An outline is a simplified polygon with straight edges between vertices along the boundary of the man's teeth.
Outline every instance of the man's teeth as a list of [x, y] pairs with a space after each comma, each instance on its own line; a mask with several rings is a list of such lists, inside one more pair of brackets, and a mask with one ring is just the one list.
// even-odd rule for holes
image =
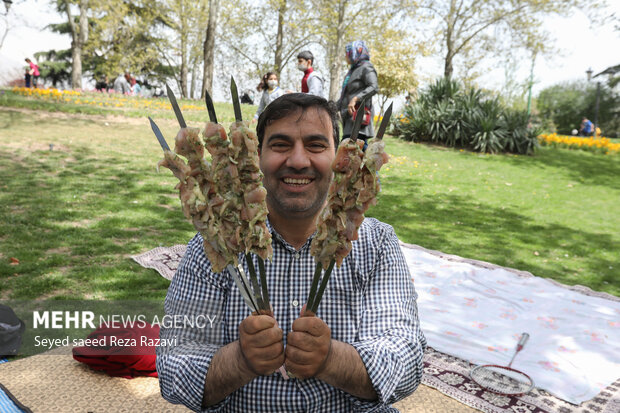
[[312, 181], [311, 180], [306, 178], [302, 179], [284, 178], [284, 182], [287, 184], [294, 184], [301, 185], [308, 184]]

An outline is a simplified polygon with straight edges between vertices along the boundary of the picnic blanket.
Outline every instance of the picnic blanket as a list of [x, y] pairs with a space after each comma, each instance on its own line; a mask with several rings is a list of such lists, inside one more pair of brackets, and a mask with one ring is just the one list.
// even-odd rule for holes
[[[421, 323], [430, 346], [437, 351], [434, 357], [425, 358], [424, 383], [452, 396], [469, 405], [490, 412], [501, 411], [507, 404], [502, 400], [472, 387], [463, 366], [486, 363], [508, 364], [521, 332], [528, 332], [531, 337], [526, 347], [517, 357], [513, 365], [532, 376], [538, 389], [528, 395], [511, 399], [510, 405], [535, 405], [539, 412], [575, 412], [588, 411], [587, 405], [594, 403], [600, 412], [620, 412], [620, 382], [613, 383], [620, 377], [620, 327], [618, 320], [620, 313], [620, 299], [609, 294], [599, 293], [582, 286], [568, 287], [550, 280], [535, 277], [529, 273], [426, 249], [415, 245], [403, 244], [402, 248], [416, 285]], [[157, 268], [162, 276], [171, 279], [184, 253], [184, 246], [178, 245], [170, 249], [148, 252], [132, 258], [148, 268]], [[446, 370], [445, 361], [436, 354], [456, 356], [456, 361]], [[444, 369], [443, 382], [434, 374], [439, 366]], [[158, 266], [159, 255], [166, 264]], [[459, 382], [459, 373], [464, 381]], [[485, 399], [494, 399], [494, 404]]]
[[[14, 397], [25, 406], [24, 411], [41, 412], [157, 412], [190, 412], [185, 407], [171, 404], [161, 397], [158, 379], [153, 377], [141, 377], [130, 380], [109, 376], [101, 372], [94, 371], [86, 366], [73, 360], [70, 347], [62, 347], [41, 354], [0, 365], [0, 385], [4, 384]], [[395, 405], [402, 413], [472, 413], [476, 411], [430, 387], [421, 385], [415, 393]], [[18, 411], [0, 409], [0, 413]]]
[[512, 366], [529, 374], [537, 386], [562, 399], [575, 404], [591, 399], [620, 377], [620, 299], [582, 287], [571, 289], [557, 283], [522, 272], [491, 265], [450, 259], [413, 246], [402, 247], [419, 295], [418, 306], [422, 328], [431, 346], [438, 351], [464, 359], [476, 364], [508, 364], [522, 332], [530, 333], [530, 340], [516, 358]]

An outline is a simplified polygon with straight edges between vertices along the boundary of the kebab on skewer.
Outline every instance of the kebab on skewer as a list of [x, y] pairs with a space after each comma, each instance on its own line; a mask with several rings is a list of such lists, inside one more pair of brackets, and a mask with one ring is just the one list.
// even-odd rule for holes
[[[243, 123], [234, 81], [231, 77], [231, 89], [235, 111], [236, 122], [232, 124], [229, 136], [217, 121], [212, 101], [207, 93], [206, 101], [210, 119], [201, 135], [199, 129], [187, 127], [172, 91], [168, 87], [168, 95], [181, 128], [175, 140], [175, 153], [168, 148], [160, 131], [150, 118], [151, 125], [164, 151], [164, 159], [157, 165], [168, 167], [180, 181], [178, 185], [184, 213], [203, 237], [205, 253], [209, 259], [215, 272], [220, 272], [226, 267], [240, 289], [246, 303], [253, 311], [270, 310], [263, 260], [272, 257], [271, 236], [265, 224], [267, 215], [266, 192], [262, 185], [262, 174], [258, 166], [258, 137]], [[240, 252], [246, 254], [254, 292], [253, 294], [242, 267], [237, 263]], [[249, 252], [257, 253], [262, 286], [261, 293]], [[204, 148], [211, 154], [211, 164], [204, 157]], [[187, 163], [176, 154], [181, 155], [187, 159]]]
[[[305, 311], [315, 314], [335, 264], [340, 266], [353, 247], [351, 241], [358, 239], [358, 230], [364, 219], [364, 214], [370, 206], [376, 204], [376, 197], [380, 189], [377, 172], [383, 164], [387, 163], [388, 157], [384, 150], [385, 145], [382, 138], [391, 117], [392, 105], [386, 111], [376, 137], [370, 140], [366, 152], [362, 151], [363, 141], [357, 139], [361, 124], [365, 101], [362, 102], [357, 112], [351, 136], [341, 142], [332, 165], [334, 177], [329, 189], [326, 206], [321, 212], [317, 220], [317, 233], [311, 243], [311, 252], [317, 262]], [[323, 268], [325, 272], [319, 288], [319, 279]]]

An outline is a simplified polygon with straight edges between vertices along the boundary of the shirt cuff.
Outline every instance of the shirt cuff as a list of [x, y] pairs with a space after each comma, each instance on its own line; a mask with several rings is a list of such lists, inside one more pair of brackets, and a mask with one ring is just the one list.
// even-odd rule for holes
[[409, 395], [417, 386], [421, 377], [421, 367], [419, 368], [420, 372], [420, 376], [414, 386], [409, 392], [404, 389], [410, 386], [411, 377], [404, 377], [408, 375], [405, 369], [419, 369], [416, 365], [407, 366], [400, 360], [399, 353], [403, 350], [397, 348], [381, 339], [374, 339], [366, 341], [353, 343], [350, 343], [357, 351], [366, 369], [374, 389], [377, 394], [378, 400], [373, 402], [351, 396], [353, 404], [361, 411], [373, 411], [368, 409], [385, 407], [402, 399], [401, 390], [405, 390]]
[[199, 348], [179, 348], [173, 353], [163, 350], [157, 356], [159, 377], [162, 396], [171, 403], [184, 405], [195, 412], [219, 412], [228, 402], [230, 395], [214, 405], [203, 408], [202, 403], [207, 372], [217, 348], [203, 345]]

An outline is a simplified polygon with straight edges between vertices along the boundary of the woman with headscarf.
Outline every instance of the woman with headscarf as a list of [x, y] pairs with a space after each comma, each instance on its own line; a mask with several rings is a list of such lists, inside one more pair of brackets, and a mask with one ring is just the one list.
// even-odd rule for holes
[[257, 111], [252, 122], [256, 122], [263, 111], [269, 103], [281, 96], [285, 93], [278, 85], [278, 77], [276, 73], [272, 72], [268, 72], [262, 77], [261, 82], [257, 87], [257, 91], [261, 92], [262, 90], [263, 93], [261, 97]]
[[378, 92], [378, 83], [376, 70], [370, 61], [369, 50], [363, 41], [355, 41], [348, 44], [345, 49], [347, 62], [350, 66], [344, 80], [340, 97], [337, 103], [341, 116], [343, 124], [343, 139], [350, 137], [354, 123], [353, 116], [360, 104], [362, 100], [366, 98], [366, 107], [370, 114], [363, 122], [358, 137], [366, 142], [370, 138], [374, 137], [374, 132], [372, 122], [374, 115], [371, 97]]

